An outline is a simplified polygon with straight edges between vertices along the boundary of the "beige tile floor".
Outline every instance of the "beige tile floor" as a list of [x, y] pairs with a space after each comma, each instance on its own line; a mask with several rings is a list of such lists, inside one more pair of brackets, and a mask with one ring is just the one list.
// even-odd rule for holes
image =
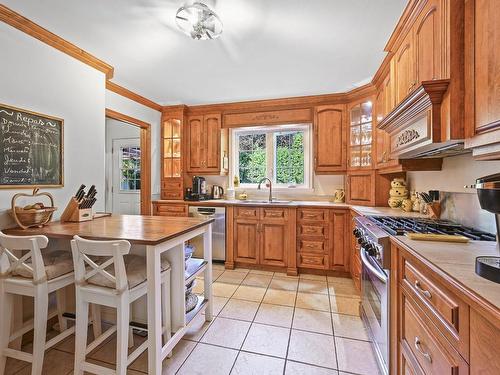
[[[322, 375], [379, 374], [364, 325], [358, 314], [359, 297], [350, 279], [310, 275], [288, 278], [285, 274], [241, 269], [225, 272], [221, 265], [214, 265], [214, 320], [208, 324], [202, 315], [196, 320], [188, 333], [175, 348], [171, 359], [164, 361], [163, 374], [244, 375], [261, 374], [300, 375]], [[46, 353], [43, 374], [72, 374], [74, 347], [74, 338], [70, 337]], [[89, 359], [95, 363], [112, 368], [115, 363], [115, 337], [114, 336], [90, 354]], [[143, 354], [129, 366], [128, 374], [135, 375], [147, 373], [147, 352]], [[8, 360], [6, 375], [31, 373], [29, 365], [20, 361]], [[203, 284], [200, 279], [195, 291], [202, 293]], [[136, 336], [135, 345], [140, 345], [144, 338]]]

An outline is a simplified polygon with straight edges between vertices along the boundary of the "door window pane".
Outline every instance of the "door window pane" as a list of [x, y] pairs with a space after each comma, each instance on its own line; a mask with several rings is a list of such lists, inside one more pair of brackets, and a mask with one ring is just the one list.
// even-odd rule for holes
[[120, 147], [120, 190], [125, 191], [135, 191], [140, 190], [140, 175], [141, 153], [140, 147], [134, 147]]

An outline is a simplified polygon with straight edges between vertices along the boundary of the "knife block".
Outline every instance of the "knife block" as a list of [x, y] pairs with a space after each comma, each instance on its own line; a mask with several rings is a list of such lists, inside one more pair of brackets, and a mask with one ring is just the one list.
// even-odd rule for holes
[[92, 208], [88, 208], [80, 209], [78, 201], [73, 197], [72, 197], [60, 218], [60, 222], [80, 222], [89, 221], [93, 219]]

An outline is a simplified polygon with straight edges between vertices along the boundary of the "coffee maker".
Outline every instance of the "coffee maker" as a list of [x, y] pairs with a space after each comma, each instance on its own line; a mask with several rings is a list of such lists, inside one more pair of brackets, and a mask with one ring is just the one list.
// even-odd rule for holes
[[481, 276], [495, 282], [500, 283], [500, 173], [486, 176], [477, 179], [475, 184], [469, 187], [477, 189], [478, 198], [481, 208], [487, 210], [495, 215], [497, 234], [497, 256], [481, 256], [476, 258], [476, 273]]
[[205, 178], [200, 176], [193, 176], [192, 181], [192, 188], [189, 192], [188, 188], [186, 191], [185, 200], [195, 201], [206, 200], [210, 199], [210, 195], [207, 192], [207, 187]]

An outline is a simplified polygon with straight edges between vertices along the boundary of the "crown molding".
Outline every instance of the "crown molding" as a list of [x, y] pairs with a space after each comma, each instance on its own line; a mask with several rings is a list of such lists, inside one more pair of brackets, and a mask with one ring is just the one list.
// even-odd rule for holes
[[0, 4], [0, 20], [13, 27], [35, 38], [84, 63], [104, 73], [107, 79], [111, 79], [113, 77], [114, 69], [112, 66], [97, 58], [89, 53], [42, 27], [18, 13], [14, 11], [2, 4]]
[[126, 88], [108, 80], [106, 82], [106, 89], [136, 102], [143, 105], [155, 110], [162, 112], [163, 107], [159, 104], [154, 102], [153, 101], [142, 96]]

